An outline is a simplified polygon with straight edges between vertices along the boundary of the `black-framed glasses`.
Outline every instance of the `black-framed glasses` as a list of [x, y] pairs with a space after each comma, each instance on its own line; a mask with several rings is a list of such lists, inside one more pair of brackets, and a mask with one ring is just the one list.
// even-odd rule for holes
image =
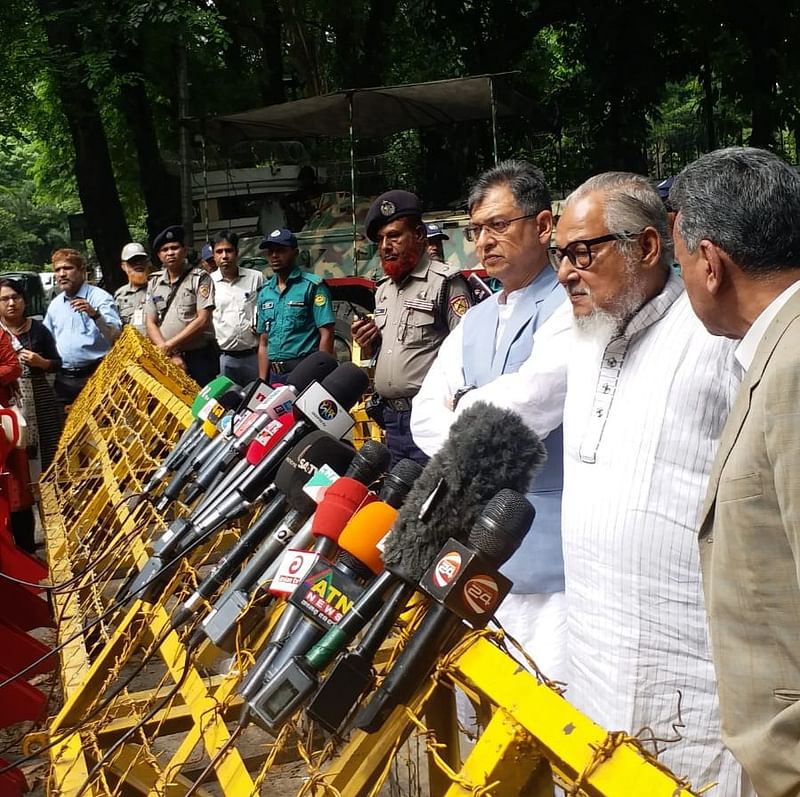
[[592, 247], [605, 242], [631, 240], [637, 237], [641, 232], [631, 232], [625, 231], [621, 233], [612, 233], [590, 239], [569, 242], [565, 247], [552, 246], [547, 249], [550, 264], [556, 272], [560, 267], [562, 260], [566, 257], [574, 268], [581, 270], [588, 269], [592, 264], [593, 253]]
[[464, 228], [464, 234], [466, 239], [471, 242], [477, 241], [484, 229], [492, 233], [502, 235], [513, 222], [537, 217], [538, 213], [534, 213], [521, 216], [508, 220], [498, 219], [482, 224], [471, 224]]
[[23, 302], [23, 297], [15, 294], [11, 295], [0, 297], [0, 303], [6, 304], [14, 302]]

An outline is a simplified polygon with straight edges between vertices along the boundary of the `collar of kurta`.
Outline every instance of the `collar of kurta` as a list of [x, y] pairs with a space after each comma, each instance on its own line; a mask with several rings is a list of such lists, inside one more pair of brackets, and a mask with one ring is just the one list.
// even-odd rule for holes
[[619, 337], [630, 338], [661, 319], [672, 305], [684, 291], [684, 285], [682, 279], [674, 270], [670, 269], [670, 273], [662, 291], [643, 306], [628, 323], [623, 332]]

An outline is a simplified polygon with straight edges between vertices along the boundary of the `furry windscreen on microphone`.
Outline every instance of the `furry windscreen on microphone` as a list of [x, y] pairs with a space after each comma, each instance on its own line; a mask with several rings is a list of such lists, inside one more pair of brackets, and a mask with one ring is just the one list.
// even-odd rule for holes
[[417, 480], [402, 506], [392, 532], [386, 541], [383, 558], [388, 570], [416, 584], [450, 536], [464, 543], [484, 507], [502, 487], [523, 493], [528, 491], [531, 480], [546, 458], [545, 448], [534, 432], [526, 426], [518, 414], [478, 401], [458, 417], [451, 427], [449, 436], [440, 450], [430, 461]]

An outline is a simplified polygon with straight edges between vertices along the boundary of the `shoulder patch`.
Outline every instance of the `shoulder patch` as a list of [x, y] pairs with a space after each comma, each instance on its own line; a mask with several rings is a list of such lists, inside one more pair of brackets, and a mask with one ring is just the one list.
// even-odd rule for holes
[[327, 299], [325, 295], [321, 293], [317, 293], [315, 297], [314, 302], [315, 306], [322, 307], [327, 303]]
[[210, 286], [206, 282], [202, 282], [198, 287], [197, 291], [199, 296], [204, 299], [207, 299], [210, 293]]
[[470, 306], [467, 298], [463, 295], [458, 295], [450, 299], [449, 306], [452, 313], [458, 317], [462, 317], [466, 313]]

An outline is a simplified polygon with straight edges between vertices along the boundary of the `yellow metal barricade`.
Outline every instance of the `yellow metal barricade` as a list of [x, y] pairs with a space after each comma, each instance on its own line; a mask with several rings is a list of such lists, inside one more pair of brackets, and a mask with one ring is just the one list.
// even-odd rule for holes
[[[274, 617], [267, 615], [258, 631], [238, 643], [229, 662], [208, 645], [187, 656], [186, 642], [193, 630], [170, 631], [170, 610], [196, 586], [197, 575], [231, 540], [225, 532], [185, 561], [157, 602], [133, 601], [118, 607], [115, 597], [120, 581], [147, 559], [147, 544], [168, 525], [148, 501], [132, 508], [127, 496], [137, 492], [191, 420], [189, 409], [198, 387], [129, 327], [71, 410], [58, 454], [42, 483], [43, 518], [53, 582], [64, 586], [54, 595], [60, 647], [63, 706], [44, 732], [27, 737], [26, 750], [45, 749], [51, 761], [48, 794], [63, 797], [136, 794], [169, 797], [191, 794], [245, 797], [249, 795], [367, 797], [380, 793], [404, 740], [418, 738], [427, 750], [428, 774], [416, 793], [440, 797], [553, 795], [553, 775], [570, 794], [658, 797], [688, 797], [695, 792], [660, 766], [627, 734], [608, 734], [569, 705], [553, 687], [541, 682], [502, 649], [502, 636], [475, 632], [440, 662], [434, 677], [375, 734], [351, 733], [347, 738], [325, 737], [304, 718], [296, 716], [275, 739], [253, 727], [231, 741], [240, 707], [236, 689], [264, 643]], [[490, 719], [465, 761], [461, 760], [453, 697], [455, 685], [487, 707]], [[397, 652], [400, 634], [384, 650], [382, 660], [389, 663]]]

